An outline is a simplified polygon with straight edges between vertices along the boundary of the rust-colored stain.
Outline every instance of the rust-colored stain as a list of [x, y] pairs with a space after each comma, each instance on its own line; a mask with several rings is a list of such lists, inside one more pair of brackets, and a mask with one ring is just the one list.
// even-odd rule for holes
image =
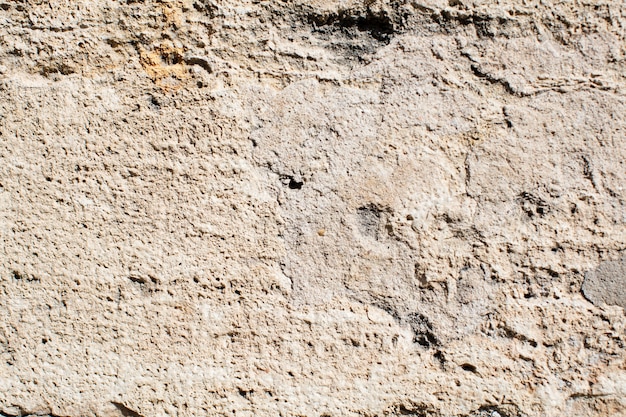
[[[189, 68], [184, 61], [184, 48], [176, 47], [170, 42], [165, 42], [155, 46], [151, 49], [140, 49], [140, 62], [149, 77], [160, 87], [167, 90], [178, 90], [190, 76]], [[165, 4], [161, 6], [162, 15], [162, 19], [166, 26], [175, 31], [181, 26], [183, 19], [181, 12], [181, 8], [184, 2], [178, 1], [172, 4]]]
[[184, 50], [167, 44], [162, 44], [155, 47], [151, 51], [140, 49], [140, 63], [147, 74], [156, 84], [165, 89], [170, 90], [174, 90], [179, 89], [182, 85], [190, 76], [189, 68], [185, 63], [183, 58]]

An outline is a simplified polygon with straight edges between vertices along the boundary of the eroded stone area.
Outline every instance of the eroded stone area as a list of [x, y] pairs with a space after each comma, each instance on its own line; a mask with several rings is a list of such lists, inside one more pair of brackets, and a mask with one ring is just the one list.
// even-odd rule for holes
[[480, 1], [327, 0], [274, 2], [237, 0], [51, 1], [0, 2], [0, 381], [0, 415], [99, 416], [201, 415], [368, 416], [620, 416], [626, 410], [624, 256], [626, 245], [626, 9], [622, 1], [568, 3]]

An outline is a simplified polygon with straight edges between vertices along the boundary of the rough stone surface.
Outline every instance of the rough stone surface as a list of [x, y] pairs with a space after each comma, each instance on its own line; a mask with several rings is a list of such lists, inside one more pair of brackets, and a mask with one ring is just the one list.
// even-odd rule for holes
[[0, 415], [101, 416], [225, 415], [240, 416], [626, 416], [626, 345], [623, 281], [609, 281], [626, 248], [626, 6], [622, 0], [591, 1], [219, 0], [4, 0], [0, 10]]

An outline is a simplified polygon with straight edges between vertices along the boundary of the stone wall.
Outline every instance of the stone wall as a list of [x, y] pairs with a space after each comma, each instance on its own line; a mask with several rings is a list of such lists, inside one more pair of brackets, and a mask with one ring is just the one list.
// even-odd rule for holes
[[626, 5], [621, 1], [305, 0], [3, 0], [0, 11], [0, 416], [419, 416], [423, 417], [626, 416]]

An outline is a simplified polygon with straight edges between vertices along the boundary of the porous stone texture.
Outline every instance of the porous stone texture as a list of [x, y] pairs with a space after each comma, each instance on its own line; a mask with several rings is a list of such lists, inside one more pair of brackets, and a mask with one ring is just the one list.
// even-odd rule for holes
[[626, 347], [623, 262], [626, 243], [626, 6], [623, 1], [257, 0], [3, 0], [0, 11], [0, 415], [99, 416], [504, 416], [626, 416]]

